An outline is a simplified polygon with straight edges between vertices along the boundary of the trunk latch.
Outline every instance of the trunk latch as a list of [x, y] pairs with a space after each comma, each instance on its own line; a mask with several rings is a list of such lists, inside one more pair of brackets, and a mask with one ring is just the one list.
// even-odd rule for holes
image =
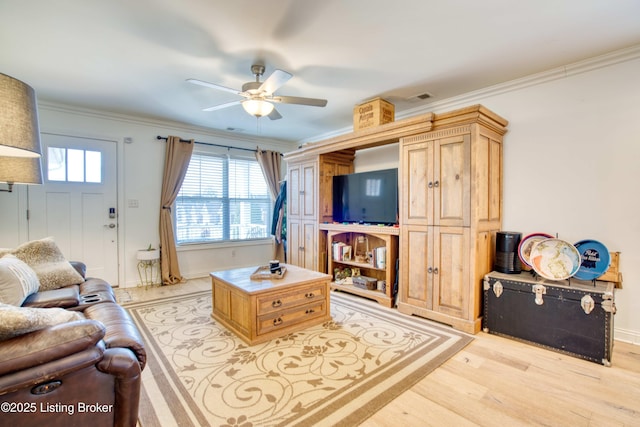
[[537, 284], [532, 286], [532, 290], [535, 294], [535, 302], [537, 305], [541, 305], [544, 303], [542, 295], [546, 294], [546, 289], [545, 285]]

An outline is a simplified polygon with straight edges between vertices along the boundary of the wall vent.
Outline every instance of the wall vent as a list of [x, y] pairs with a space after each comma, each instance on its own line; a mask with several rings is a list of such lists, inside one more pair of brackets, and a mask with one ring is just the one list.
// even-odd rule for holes
[[420, 94], [412, 96], [408, 98], [407, 97], [407, 101], [414, 102], [423, 101], [431, 98], [434, 96], [430, 93], [426, 92]]

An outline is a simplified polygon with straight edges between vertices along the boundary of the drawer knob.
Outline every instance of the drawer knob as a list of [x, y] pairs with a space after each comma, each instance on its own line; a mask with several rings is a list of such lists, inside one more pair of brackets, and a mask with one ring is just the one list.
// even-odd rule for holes
[[305, 296], [305, 297], [310, 298], [314, 298], [314, 296], [315, 296], [313, 292], [308, 292], [310, 293], [306, 293]]
[[273, 320], [273, 325], [276, 326], [277, 326], [283, 323], [283, 322], [282, 318], [279, 317]]
[[274, 308], [282, 306], [282, 301], [278, 299], [279, 300], [274, 300], [272, 303], [272, 307], [274, 307]]
[[315, 312], [315, 310], [313, 309], [307, 309], [305, 312], [305, 314], [311, 314]]

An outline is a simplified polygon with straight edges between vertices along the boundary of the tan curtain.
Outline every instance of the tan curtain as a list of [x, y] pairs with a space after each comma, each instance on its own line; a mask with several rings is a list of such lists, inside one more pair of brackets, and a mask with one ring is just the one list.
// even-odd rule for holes
[[255, 155], [257, 160], [261, 167], [265, 179], [269, 188], [273, 201], [278, 197], [281, 177], [281, 153], [267, 150], [261, 150], [258, 148]]
[[[278, 198], [280, 190], [281, 170], [281, 153], [274, 151], [266, 150], [262, 150], [258, 148], [255, 155], [258, 162], [261, 167], [265, 180], [269, 188], [272, 198], [272, 202]], [[272, 221], [274, 222], [276, 231], [275, 238], [275, 243], [273, 259], [285, 260], [284, 250], [280, 236], [280, 232], [282, 229], [283, 215], [282, 208], [278, 212], [274, 212]]]
[[172, 220], [171, 207], [177, 197], [187, 171], [194, 145], [194, 139], [187, 142], [180, 142], [180, 137], [169, 136], [167, 140], [161, 198], [160, 223], [160, 253], [161, 273], [163, 285], [175, 284], [183, 281], [179, 268]]

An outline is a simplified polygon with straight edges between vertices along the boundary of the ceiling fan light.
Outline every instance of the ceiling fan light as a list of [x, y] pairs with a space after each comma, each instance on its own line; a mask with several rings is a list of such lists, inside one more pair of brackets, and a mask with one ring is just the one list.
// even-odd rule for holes
[[263, 100], [254, 99], [242, 101], [242, 105], [246, 112], [254, 116], [258, 117], [262, 117], [268, 115], [272, 112], [274, 108], [273, 104]]

